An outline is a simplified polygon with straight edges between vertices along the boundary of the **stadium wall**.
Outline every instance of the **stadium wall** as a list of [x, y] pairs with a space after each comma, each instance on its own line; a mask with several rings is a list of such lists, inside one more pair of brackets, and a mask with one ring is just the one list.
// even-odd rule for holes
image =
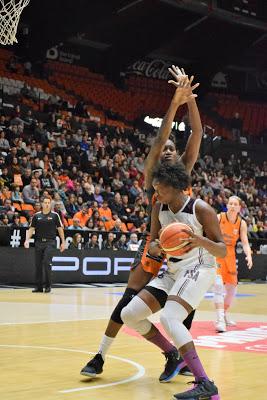
[[[52, 279], [54, 283], [119, 283], [127, 282], [131, 263], [133, 261], [135, 253], [127, 251], [89, 250], [67, 250], [62, 253], [55, 249], [52, 261]], [[0, 247], [1, 255], [0, 284], [27, 284], [31, 285], [34, 284], [35, 269], [34, 266], [34, 248], [27, 249], [22, 248]], [[252, 270], [248, 270], [246, 264], [244, 255], [238, 255], [238, 260], [239, 280], [260, 280], [265, 281], [267, 273], [267, 255], [257, 255], [253, 256], [254, 266]]]

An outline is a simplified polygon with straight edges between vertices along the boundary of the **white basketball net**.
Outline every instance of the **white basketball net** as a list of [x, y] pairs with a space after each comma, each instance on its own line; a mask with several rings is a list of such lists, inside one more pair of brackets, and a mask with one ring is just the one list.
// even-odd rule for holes
[[29, 4], [30, 0], [0, 0], [0, 43], [4, 45], [12, 45], [14, 42], [17, 43], [16, 34], [20, 16], [23, 9]]

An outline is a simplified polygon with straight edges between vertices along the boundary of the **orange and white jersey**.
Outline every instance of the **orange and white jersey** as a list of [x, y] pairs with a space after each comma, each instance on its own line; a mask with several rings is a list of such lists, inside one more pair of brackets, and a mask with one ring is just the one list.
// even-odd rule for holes
[[235, 247], [238, 240], [240, 236], [240, 231], [242, 218], [238, 215], [235, 222], [233, 223], [229, 221], [227, 217], [227, 213], [221, 213], [219, 217], [219, 223], [220, 227], [225, 243], [227, 247], [227, 256], [233, 254], [235, 254]]

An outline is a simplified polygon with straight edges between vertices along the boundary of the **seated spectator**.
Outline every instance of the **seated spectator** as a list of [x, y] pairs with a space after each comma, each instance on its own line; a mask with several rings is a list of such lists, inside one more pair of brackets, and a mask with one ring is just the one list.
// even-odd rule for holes
[[101, 187], [97, 186], [96, 185], [95, 190], [93, 197], [95, 201], [97, 201], [98, 204], [101, 205], [103, 204], [103, 198], [101, 194], [100, 193], [100, 188]]
[[11, 192], [7, 186], [6, 186], [2, 187], [2, 188], [0, 192], [0, 198], [3, 203], [6, 201], [4, 200], [11, 199], [11, 194], [12, 196]]
[[264, 229], [264, 226], [263, 221], [258, 220], [256, 223], [256, 225], [254, 227], [254, 231], [257, 235], [257, 237], [262, 239], [266, 238], [266, 233], [267, 233]]
[[75, 250], [80, 250], [84, 248], [83, 244], [82, 243], [82, 237], [80, 233], [76, 233], [76, 235], [75, 233], [72, 239], [72, 243], [69, 245], [69, 249], [72, 250], [77, 249]]
[[55, 192], [51, 203], [51, 208], [53, 212], [56, 204], [57, 206], [57, 210], [59, 210], [65, 215], [67, 214], [65, 206], [59, 194], [60, 193]]
[[89, 202], [94, 200], [94, 195], [95, 189], [93, 184], [88, 182], [84, 182], [86, 183], [83, 183], [83, 188], [82, 197], [84, 202]]
[[41, 189], [45, 189], [49, 191], [50, 193], [53, 189], [53, 185], [51, 177], [51, 173], [46, 169], [43, 169], [42, 174], [40, 177], [40, 181]]
[[74, 218], [78, 218], [80, 222], [80, 224], [83, 228], [85, 226], [88, 220], [91, 216], [91, 213], [89, 209], [87, 204], [85, 202], [82, 206], [82, 207], [81, 211], [78, 211], [74, 216]]
[[22, 197], [23, 197], [25, 203], [30, 204], [35, 204], [35, 203], [39, 198], [39, 191], [37, 188], [37, 183], [36, 179], [32, 178], [30, 184], [25, 186], [23, 189], [22, 193]]
[[9, 151], [10, 147], [9, 141], [5, 138], [5, 133], [0, 127], [0, 151], [6, 152]]
[[22, 227], [26, 226], [20, 222], [20, 217], [18, 213], [15, 213], [13, 217], [12, 222], [10, 226], [13, 229], [17, 229], [21, 227]]
[[132, 233], [130, 236], [130, 239], [127, 245], [127, 250], [130, 251], [137, 251], [139, 247], [139, 243], [137, 234], [136, 233]]
[[66, 229], [71, 230], [83, 230], [83, 227], [80, 222], [79, 218], [78, 218], [74, 216], [73, 221], [72, 219], [72, 224], [68, 226], [68, 228]]
[[16, 211], [15, 207], [12, 204], [11, 199], [5, 199], [4, 203], [3, 201], [3, 206], [1, 211], [7, 215], [9, 220], [11, 221], [12, 220], [14, 215]]
[[134, 199], [142, 194], [143, 192], [142, 188], [139, 185], [138, 180], [134, 180], [132, 187], [130, 189], [130, 193], [131, 195]]
[[99, 211], [100, 219], [104, 222], [110, 221], [112, 218], [112, 214], [111, 210], [108, 206], [108, 202], [105, 200], [104, 200], [102, 205], [103, 206], [99, 208]]
[[106, 241], [104, 241], [102, 249], [107, 250], [118, 250], [117, 246], [115, 242], [115, 236], [111, 231], [110, 233], [109, 231], [108, 236]]
[[115, 191], [120, 190], [124, 184], [122, 180], [121, 181], [121, 176], [120, 172], [116, 172], [113, 180], [111, 184], [112, 185], [112, 189]]
[[128, 250], [127, 238], [126, 234], [123, 234], [119, 237], [121, 238], [117, 241], [116, 246], [117, 246], [119, 250]]
[[42, 210], [42, 208], [41, 203], [38, 199], [33, 206], [34, 210], [34, 213], [38, 212]]
[[92, 214], [91, 218], [93, 221], [95, 227], [97, 227], [97, 230], [105, 230], [104, 226], [104, 222], [101, 220], [100, 215], [98, 209], [94, 209], [92, 212]]
[[84, 229], [90, 231], [96, 231], [100, 230], [98, 224], [97, 226], [97, 222], [96, 225], [94, 221], [92, 218], [89, 218]]
[[23, 199], [20, 191], [20, 187], [19, 186], [15, 186], [14, 190], [12, 191], [11, 198], [12, 202], [17, 203], [21, 203], [19, 204], [23, 203]]
[[0, 184], [3, 186], [7, 186], [9, 189], [13, 182], [13, 178], [10, 174], [7, 167], [5, 166], [3, 166], [2, 169], [2, 173], [0, 177]]
[[9, 227], [10, 225], [10, 223], [7, 215], [3, 215], [1, 216], [0, 217], [0, 227]]
[[133, 216], [132, 214], [131, 220], [133, 224], [134, 224], [136, 228], [140, 228], [141, 225], [147, 220], [146, 215], [144, 211], [138, 211], [140, 212], [136, 212]]
[[[61, 204], [56, 202], [54, 204], [54, 209], [53, 211], [57, 213], [59, 216], [65, 228], [69, 227], [68, 226], [68, 222], [65, 216], [66, 215], [63, 211], [62, 213], [61, 207]], [[46, 197], [48, 197], [47, 195]]]
[[65, 205], [67, 215], [72, 218], [79, 210], [79, 208], [77, 204], [77, 199], [75, 195], [74, 194], [70, 194], [68, 198], [68, 201], [66, 203], [66, 207]]
[[123, 208], [122, 201], [120, 193], [117, 192], [114, 197], [115, 198], [110, 201], [110, 208], [112, 212], [112, 213], [116, 213], [119, 216], [121, 216], [123, 212]]
[[90, 238], [88, 242], [86, 243], [85, 248], [86, 249], [93, 249], [100, 250], [100, 247], [98, 241], [98, 236], [97, 234], [93, 233]]
[[21, 177], [23, 185], [23, 187], [24, 187], [30, 184], [32, 177], [32, 173], [31, 168], [27, 168]]
[[115, 232], [123, 232], [123, 233], [127, 232], [127, 228], [125, 224], [122, 222], [120, 218], [117, 218], [111, 226], [109, 230]]

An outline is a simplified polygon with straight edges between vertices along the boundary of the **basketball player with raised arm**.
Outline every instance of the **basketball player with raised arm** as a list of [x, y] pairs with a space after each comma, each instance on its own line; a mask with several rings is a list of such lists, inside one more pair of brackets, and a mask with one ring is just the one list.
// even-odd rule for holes
[[184, 248], [185, 253], [177, 258], [167, 255], [168, 270], [155, 278], [141, 291], [131, 301], [121, 312], [121, 318], [126, 325], [135, 330], [148, 340], [154, 337], [157, 329], [148, 319], [152, 314], [163, 308], [160, 319], [161, 323], [195, 377], [194, 387], [186, 392], [174, 395], [173, 399], [204, 400], [219, 400], [218, 390], [214, 383], [208, 378], [196, 351], [191, 334], [183, 322], [192, 311], [196, 309], [203, 298], [207, 290], [214, 284], [216, 276], [216, 257], [223, 258], [226, 254], [226, 249], [220, 229], [217, 215], [212, 207], [200, 199], [194, 199], [184, 194], [184, 190], [189, 186], [190, 178], [182, 163], [169, 164], [165, 162], [161, 164], [153, 174], [153, 185], [156, 191], [158, 201], [153, 208], [151, 218], [151, 241], [149, 247], [150, 254], [156, 257], [163, 253], [159, 243], [159, 231], [174, 222], [180, 222], [190, 226], [194, 230], [189, 232], [189, 238], [179, 239], [188, 242]]
[[236, 256], [235, 252], [236, 244], [239, 238], [241, 240], [245, 254], [248, 268], [251, 269], [253, 265], [250, 246], [248, 240], [247, 229], [247, 225], [240, 215], [241, 199], [236, 196], [231, 196], [228, 201], [227, 208], [227, 212], [219, 214], [218, 217], [220, 226], [227, 249], [227, 254], [225, 258], [218, 258], [217, 261], [218, 265], [216, 282], [214, 289], [214, 300], [216, 311], [216, 317], [217, 317], [215, 325], [217, 332], [225, 332], [227, 326], [235, 326], [236, 323], [228, 319], [226, 314], [234, 299], [236, 293], [238, 281], [237, 276]]
[[[175, 80], [168, 81], [175, 86], [176, 90], [168, 110], [164, 118], [154, 143], [151, 148], [145, 163], [145, 184], [150, 204], [151, 211], [154, 191], [152, 184], [152, 176], [155, 166], [161, 158], [171, 163], [176, 161], [178, 157], [184, 164], [188, 173], [190, 174], [198, 156], [202, 137], [202, 127], [197, 105], [195, 99], [196, 95], [192, 92], [199, 85], [196, 84], [191, 87], [193, 76], [189, 81], [183, 70], [173, 66], [169, 70]], [[150, 281], [152, 277], [157, 275], [163, 263], [163, 257], [153, 257], [147, 254], [149, 239], [149, 234], [147, 233], [144, 237], [132, 266], [130, 273], [127, 287], [123, 296], [117, 305], [112, 314], [101, 343], [97, 354], [87, 364], [81, 371], [82, 375], [93, 377], [98, 374], [102, 373], [105, 356], [123, 324], [121, 317], [121, 311], [142, 288]], [[164, 338], [158, 330], [157, 335], [149, 340], [162, 350], [167, 360], [164, 371], [160, 376], [160, 382], [167, 382], [180, 372], [186, 374], [190, 374], [186, 366], [179, 357], [177, 349]], [[172, 128], [172, 124], [176, 114], [178, 107], [187, 102], [192, 133], [189, 138], [186, 147], [185, 151], [180, 157], [177, 153], [174, 142], [169, 139]], [[190, 329], [194, 313], [193, 311], [184, 323]], [[150, 228], [148, 223], [147, 232]]]

